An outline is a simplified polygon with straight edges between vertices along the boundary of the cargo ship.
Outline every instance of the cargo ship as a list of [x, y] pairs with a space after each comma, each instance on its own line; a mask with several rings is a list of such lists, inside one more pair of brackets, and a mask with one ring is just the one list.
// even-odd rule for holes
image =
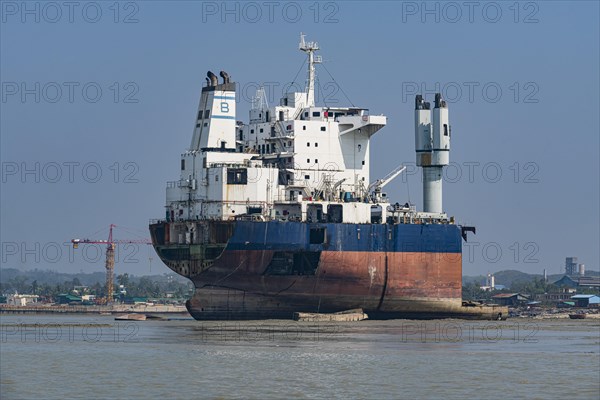
[[269, 105], [263, 88], [258, 89], [249, 111], [249, 123], [236, 120], [236, 84], [224, 70], [219, 73], [221, 79], [209, 71], [202, 88], [190, 146], [180, 157], [180, 180], [167, 182], [165, 218], [150, 221], [152, 243], [159, 257], [173, 271], [190, 279], [195, 284], [195, 293], [186, 305], [190, 315], [199, 320], [292, 318], [295, 312], [326, 313], [361, 308], [372, 318], [431, 318], [452, 317], [503, 318], [508, 314], [504, 307], [466, 307], [462, 301], [462, 242], [474, 228], [459, 225], [442, 209], [442, 169], [449, 161], [451, 131], [447, 103], [436, 93], [433, 107], [419, 94], [415, 99], [416, 164], [423, 168], [423, 211], [418, 211], [411, 203], [391, 203], [382, 189], [407, 168], [400, 165], [383, 178], [370, 181], [370, 138], [387, 124], [387, 116], [371, 114], [367, 108], [320, 106], [315, 105], [316, 65], [322, 62], [317, 42], [308, 42], [302, 34], [298, 49], [306, 54], [307, 76], [304, 90], [285, 93], [277, 105]]

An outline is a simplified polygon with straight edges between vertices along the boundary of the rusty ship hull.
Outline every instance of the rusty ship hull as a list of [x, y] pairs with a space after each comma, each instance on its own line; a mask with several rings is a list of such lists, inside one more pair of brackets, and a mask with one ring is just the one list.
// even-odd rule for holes
[[[419, 318], [468, 317], [473, 311], [462, 306], [462, 247], [460, 227], [452, 224], [354, 224], [263, 221], [159, 221], [150, 226], [154, 246], [162, 261], [174, 271], [192, 280], [196, 288], [193, 296], [186, 304], [191, 315], [199, 320], [291, 318], [294, 312], [336, 312], [360, 307], [372, 318]], [[496, 318], [496, 310], [490, 310], [489, 315], [478, 313], [477, 318]]]

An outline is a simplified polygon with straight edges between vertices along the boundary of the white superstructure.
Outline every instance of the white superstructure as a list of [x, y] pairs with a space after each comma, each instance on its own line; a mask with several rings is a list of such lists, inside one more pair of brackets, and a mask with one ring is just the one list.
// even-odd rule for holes
[[[315, 65], [321, 62], [321, 57], [314, 54], [320, 48], [316, 42], [305, 42], [303, 34], [298, 48], [308, 56], [308, 74], [305, 92], [286, 93], [277, 105], [268, 106], [263, 90], [259, 89], [250, 109], [248, 124], [235, 120], [235, 84], [226, 72], [221, 71], [222, 83], [212, 72], [208, 72], [196, 115], [194, 132], [190, 147], [181, 157], [181, 179], [167, 184], [166, 218], [171, 221], [180, 220], [249, 218], [259, 220], [282, 220], [357, 223], [385, 223], [389, 217], [409, 219], [423, 217], [440, 220], [447, 219], [440, 207], [429, 210], [437, 214], [418, 215], [412, 206], [390, 206], [381, 188], [401, 172], [401, 166], [386, 177], [370, 184], [370, 137], [386, 125], [387, 117], [382, 115], [370, 115], [367, 109], [352, 107], [328, 107], [316, 106], [314, 101]], [[446, 114], [440, 113], [440, 124], [447, 120], [447, 108]]]

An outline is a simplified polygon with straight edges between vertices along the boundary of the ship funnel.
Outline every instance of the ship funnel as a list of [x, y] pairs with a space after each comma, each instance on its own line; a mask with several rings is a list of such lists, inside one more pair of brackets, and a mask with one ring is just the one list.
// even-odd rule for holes
[[210, 86], [216, 86], [218, 83], [218, 79], [216, 75], [210, 71], [208, 71], [207, 74], [207, 76], [210, 80]]
[[207, 71], [206, 76], [207, 86], [202, 88], [199, 104], [195, 115], [194, 132], [190, 146], [190, 151], [197, 151], [205, 148], [231, 151], [236, 149], [236, 134], [237, 130], [236, 123], [236, 86], [235, 82], [230, 82], [230, 77], [228, 73], [224, 71], [220, 71], [220, 75], [223, 79], [223, 83], [219, 83], [219, 78], [211, 71]]
[[224, 71], [220, 71], [220, 75], [223, 79], [223, 83], [226, 84], [230, 82], [230, 78], [228, 73]]
[[430, 110], [430, 104], [424, 101], [422, 95], [417, 95], [415, 99], [415, 140], [416, 160], [417, 166], [423, 167], [423, 212], [442, 213], [442, 177], [443, 167], [449, 165], [450, 137], [450, 129], [447, 105], [439, 92], [435, 96], [434, 110]]

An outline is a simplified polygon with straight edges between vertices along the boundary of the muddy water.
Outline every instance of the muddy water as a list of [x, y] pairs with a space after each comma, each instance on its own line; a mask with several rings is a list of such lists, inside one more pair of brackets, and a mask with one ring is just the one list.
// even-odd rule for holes
[[600, 320], [542, 320], [516, 319], [499, 322], [475, 322], [455, 320], [433, 321], [367, 321], [334, 325], [285, 321], [203, 322], [184, 320], [130, 322], [116, 321], [110, 316], [1, 315], [0, 320], [0, 395], [1, 399], [129, 398], [133, 399], [192, 398], [318, 398], [411, 399], [416, 398], [473, 399], [520, 398], [543, 399], [554, 398], [591, 399], [600, 397]]

